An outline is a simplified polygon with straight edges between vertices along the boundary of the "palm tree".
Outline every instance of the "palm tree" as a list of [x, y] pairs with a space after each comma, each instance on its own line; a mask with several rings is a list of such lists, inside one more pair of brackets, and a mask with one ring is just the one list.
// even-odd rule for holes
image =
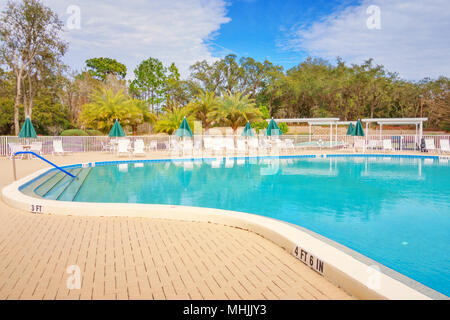
[[186, 117], [189, 124], [192, 129], [193, 121], [192, 116], [190, 116], [189, 111], [186, 107], [182, 108], [174, 108], [170, 110], [166, 110], [160, 117], [156, 123], [155, 128], [154, 127], [155, 132], [162, 132], [166, 133], [171, 134], [178, 129], [182, 122], [184, 117]]
[[210, 114], [211, 118], [218, 122], [221, 122], [231, 127], [235, 135], [239, 126], [243, 126], [249, 121], [254, 121], [262, 119], [262, 114], [256, 106], [254, 100], [247, 95], [244, 95], [239, 92], [233, 94], [229, 91], [223, 94], [220, 100], [220, 104], [214, 107]]
[[214, 92], [207, 91], [203, 91], [198, 95], [196, 96], [195, 100], [190, 103], [187, 107], [190, 113], [198, 120], [200, 120], [205, 131], [210, 128], [214, 121], [211, 117], [211, 111], [220, 106], [219, 100], [216, 97]]
[[156, 117], [148, 112], [145, 107], [145, 105], [137, 100], [130, 99], [122, 90], [115, 93], [109, 88], [102, 87], [93, 92], [90, 98], [91, 102], [87, 104], [83, 105], [80, 116], [80, 120], [88, 127], [96, 128], [101, 131], [108, 132], [114, 124], [115, 119], [119, 119], [122, 125], [126, 126], [126, 125], [130, 126], [135, 134], [138, 125], [147, 122], [155, 122]]
[[129, 101], [128, 108], [129, 112], [128, 116], [127, 123], [132, 129], [134, 135], [137, 131], [138, 125], [145, 123], [155, 124], [157, 120], [156, 116], [150, 112], [148, 107], [146, 101], [141, 100], [137, 99], [130, 99]]
[[127, 107], [130, 99], [121, 90], [115, 94], [111, 89], [104, 88], [100, 88], [92, 93], [90, 97], [91, 102], [87, 104], [83, 105], [80, 118], [83, 123], [90, 127], [96, 128], [101, 131], [106, 132], [113, 126], [115, 119], [124, 120], [128, 112]]

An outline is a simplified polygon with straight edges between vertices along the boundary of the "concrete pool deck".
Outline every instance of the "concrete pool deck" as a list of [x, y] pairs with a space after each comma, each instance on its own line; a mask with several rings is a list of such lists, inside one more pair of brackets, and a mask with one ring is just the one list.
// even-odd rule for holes
[[[37, 215], [9, 207], [2, 200], [0, 207], [0, 298], [79, 299], [229, 299], [346, 299], [351, 297], [295, 258], [279, 246], [254, 233], [213, 223], [173, 221], [138, 217], [104, 217]], [[119, 157], [104, 153], [87, 153], [61, 157], [47, 157], [59, 165], [89, 162], [140, 159], [144, 158]], [[78, 265], [82, 271], [83, 283], [81, 290], [68, 290], [66, 284], [67, 277], [66, 268], [71, 265]], [[37, 160], [18, 160], [17, 165], [18, 179], [49, 165]], [[10, 160], [2, 158], [0, 162], [0, 188], [12, 182], [12, 165]], [[166, 158], [166, 153], [148, 153], [145, 159]], [[305, 154], [327, 154], [324, 150], [313, 152], [309, 150]]]
[[[141, 218], [111, 217], [89, 217], [46, 215], [35, 215], [13, 208], [0, 201], [0, 299], [354, 299], [350, 295], [331, 283], [275, 244], [254, 233], [235, 228], [202, 222], [188, 222]], [[118, 157], [107, 153], [81, 153], [68, 156], [46, 156], [49, 160], [61, 165], [85, 162], [143, 158]], [[17, 175], [19, 179], [40, 169], [47, 168], [48, 164], [36, 159], [17, 161]], [[13, 182], [12, 161], [6, 158], [0, 158], [0, 189]], [[65, 271], [72, 265], [80, 266], [82, 281], [81, 289], [67, 289], [67, 280], [71, 275]], [[146, 159], [166, 157], [168, 154], [148, 152]]]

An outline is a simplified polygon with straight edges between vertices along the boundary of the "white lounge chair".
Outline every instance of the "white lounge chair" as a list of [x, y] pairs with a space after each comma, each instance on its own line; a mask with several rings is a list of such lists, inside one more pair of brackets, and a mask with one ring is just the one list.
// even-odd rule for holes
[[42, 142], [32, 142], [30, 146], [30, 150], [29, 151], [33, 152], [39, 155], [43, 154], [42, 153]]
[[434, 143], [434, 139], [425, 139], [425, 148], [428, 152], [432, 151], [436, 151], [436, 148]]
[[390, 139], [384, 139], [383, 142], [383, 150], [387, 151], [387, 150], [391, 151], [393, 150], [392, 145], [392, 143]]
[[119, 156], [124, 155], [124, 154], [129, 156], [130, 154], [129, 147], [130, 141], [127, 139], [123, 139], [125, 140], [119, 140], [118, 142], [118, 146], [117, 155]]
[[101, 152], [111, 152], [113, 147], [112, 145], [106, 142], [101, 142], [101, 148], [102, 146]]
[[359, 150], [363, 150], [362, 151], [364, 154], [366, 150], [366, 147], [365, 140], [363, 139], [357, 139], [355, 142], [355, 151]]
[[[19, 144], [11, 143], [9, 145], [10, 155], [10, 159], [12, 159], [14, 154], [17, 152], [20, 152], [24, 151], [23, 145]], [[21, 155], [15, 156], [18, 158], [23, 159], [23, 154], [19, 154]]]
[[145, 156], [146, 154], [144, 150], [145, 148], [144, 141], [139, 139], [140, 140], [136, 140], [134, 143], [133, 155], [141, 155]]
[[62, 144], [62, 140], [53, 140], [53, 150], [52, 154], [63, 155], [69, 154], [69, 152], [65, 151], [63, 148]]
[[450, 144], [448, 139], [440, 139], [440, 149], [441, 153], [450, 153]]
[[378, 141], [376, 140], [369, 140], [368, 142], [367, 149], [375, 150], [378, 149]]

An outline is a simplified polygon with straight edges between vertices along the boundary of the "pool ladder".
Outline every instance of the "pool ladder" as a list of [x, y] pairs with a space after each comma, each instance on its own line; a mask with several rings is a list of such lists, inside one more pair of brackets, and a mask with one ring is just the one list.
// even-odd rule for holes
[[13, 164], [14, 180], [17, 180], [16, 174], [16, 170], [15, 159], [16, 155], [25, 154], [30, 154], [35, 156], [55, 167], [55, 168], [68, 175], [72, 178], [75, 178], [75, 176], [70, 173], [62, 168], [53, 163], [39, 155], [34, 152], [30, 151], [20, 151], [15, 153], [14, 153], [12, 157]]

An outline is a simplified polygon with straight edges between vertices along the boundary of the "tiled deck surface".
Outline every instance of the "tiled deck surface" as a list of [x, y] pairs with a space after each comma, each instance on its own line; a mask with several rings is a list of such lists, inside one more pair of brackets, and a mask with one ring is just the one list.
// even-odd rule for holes
[[[0, 201], [0, 299], [352, 299], [349, 295], [329, 282], [273, 243], [253, 233], [238, 229], [214, 224], [170, 221], [141, 218], [118, 218], [35, 215], [12, 208]], [[87, 153], [61, 157], [47, 157], [59, 165], [92, 161], [117, 160], [115, 156], [98, 153]], [[18, 160], [17, 165], [18, 179], [48, 165], [39, 160]], [[82, 279], [81, 289], [68, 290], [66, 283], [69, 276], [65, 269], [72, 264], [80, 267]], [[12, 166], [10, 159], [0, 158], [0, 188], [13, 181]], [[163, 156], [148, 154], [147, 158]]]

